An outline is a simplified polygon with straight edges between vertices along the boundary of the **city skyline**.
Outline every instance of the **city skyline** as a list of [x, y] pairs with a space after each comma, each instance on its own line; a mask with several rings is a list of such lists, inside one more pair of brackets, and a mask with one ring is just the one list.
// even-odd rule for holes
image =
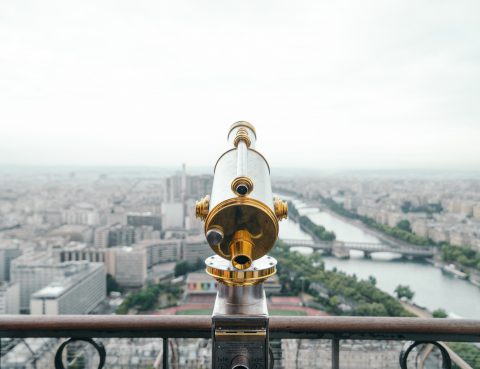
[[450, 366], [480, 369], [480, 52], [480, 3], [470, 0], [381, 2], [374, 0], [324, 2], [301, 0], [294, 2], [236, 0], [104, 0], [24, 2], [0, 0], [0, 367], [5, 369], [66, 367], [110, 369], [209, 368], [381, 368]]
[[304, 1], [292, 7], [274, 2], [259, 4], [253, 1], [218, 3], [212, 0], [202, 4], [189, 1], [173, 4], [146, 0], [133, 9], [126, 3], [117, 3], [112, 13], [110, 5], [86, 2], [75, 4], [44, 2], [41, 7], [29, 9], [17, 2], [2, 2], [0, 8], [0, 32], [3, 36], [0, 51], [0, 132], [0, 164], [41, 165], [134, 165], [162, 166], [185, 162], [192, 166], [207, 166], [217, 159], [218, 147], [227, 147], [223, 131], [236, 120], [253, 122], [261, 136], [259, 143], [273, 167], [296, 167], [329, 170], [423, 169], [466, 170], [480, 168], [479, 121], [480, 69], [475, 49], [480, 31], [477, 3], [462, 1], [454, 4], [437, 2], [382, 4], [373, 2], [326, 4]]
[[[4, 175], [0, 184], [4, 190], [4, 196], [0, 202], [0, 273], [8, 281], [10, 261], [22, 254], [26, 257], [46, 257], [53, 268], [59, 263], [80, 261], [103, 262], [107, 271], [121, 287], [140, 288], [150, 281], [174, 271], [175, 263], [186, 262], [191, 264], [209, 257], [212, 252], [202, 234], [203, 224], [196, 218], [196, 200], [208, 193], [213, 181], [213, 175], [195, 175], [185, 171], [161, 178], [150, 171], [137, 170], [126, 175], [121, 171], [109, 173], [97, 172], [32, 173], [27, 171], [21, 176]], [[478, 227], [480, 223], [479, 178], [436, 178], [340, 177], [302, 178], [297, 176], [274, 179], [273, 186], [278, 195], [290, 201], [290, 218], [282, 222], [279, 238], [290, 247], [315, 241], [312, 235], [323, 240], [320, 244], [324, 249], [327, 238], [331, 242], [333, 257], [343, 260], [352, 256], [352, 263], [337, 265], [340, 269], [351, 266], [351, 272], [364, 279], [374, 274], [380, 288], [391, 293], [404, 278], [405, 268], [417, 269], [408, 284], [415, 287], [415, 301], [432, 309], [442, 307], [455, 314], [468, 317], [479, 313], [465, 308], [462, 300], [454, 299], [459, 305], [445, 299], [446, 293], [437, 289], [436, 303], [432, 301], [431, 281], [422, 286], [417, 280], [416, 273], [428, 273], [431, 278], [439, 278], [443, 288], [449, 289], [450, 280], [436, 269], [440, 264], [411, 263], [405, 260], [401, 263], [388, 263], [379, 248], [394, 242], [408, 242], [408, 246], [399, 243], [401, 253], [419, 252], [432, 255], [452, 273], [470, 273], [471, 286], [463, 282], [461, 295], [470, 294], [477, 297], [480, 277], [478, 273], [480, 250]], [[364, 270], [358, 262], [358, 253], [368, 249], [381, 254], [372, 259], [367, 255]], [[0, 295], [19, 294], [14, 285], [4, 285]], [[334, 263], [333, 258], [325, 257], [325, 263]], [[398, 254], [393, 252], [391, 261], [397, 261]], [[27, 300], [23, 299], [23, 309], [27, 309]], [[353, 246], [352, 255], [344, 252]], [[394, 274], [390, 268], [397, 268]]]

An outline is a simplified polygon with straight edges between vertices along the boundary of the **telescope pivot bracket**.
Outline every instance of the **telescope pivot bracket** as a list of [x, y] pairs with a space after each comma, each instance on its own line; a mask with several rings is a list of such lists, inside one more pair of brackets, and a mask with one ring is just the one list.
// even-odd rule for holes
[[262, 284], [246, 287], [220, 285], [212, 317], [212, 349], [212, 369], [262, 369], [269, 368], [269, 340], [268, 325], [269, 321], [265, 294]]

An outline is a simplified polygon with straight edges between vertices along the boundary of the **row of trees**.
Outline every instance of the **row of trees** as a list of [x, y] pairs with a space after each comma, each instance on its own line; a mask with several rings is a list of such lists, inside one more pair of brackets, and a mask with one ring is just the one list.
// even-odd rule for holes
[[382, 232], [392, 237], [406, 242], [412, 244], [420, 246], [429, 246], [434, 245], [434, 242], [430, 239], [423, 237], [417, 235], [412, 232], [410, 224], [408, 220], [401, 220], [395, 227], [391, 227], [387, 225], [379, 223], [370, 218], [364, 221], [362, 220], [365, 224]]
[[[373, 219], [345, 209], [342, 205], [337, 203], [334, 200], [321, 197], [321, 200], [333, 211], [343, 216], [354, 219], [358, 219], [368, 226], [374, 228], [395, 238], [409, 243], [421, 246], [438, 246], [441, 250], [442, 260], [449, 263], [453, 263], [465, 267], [480, 270], [480, 253], [465, 246], [454, 246], [447, 243], [435, 243], [433, 240], [413, 234], [409, 220], [402, 220], [394, 227], [378, 223]], [[433, 206], [434, 204], [429, 204]]]
[[430, 239], [419, 236], [413, 233], [412, 232], [410, 224], [407, 219], [400, 221], [394, 228], [387, 225], [378, 223], [373, 219], [369, 217], [357, 214], [357, 213], [346, 209], [340, 204], [329, 198], [320, 197], [322, 202], [333, 211], [345, 217], [359, 220], [366, 225], [376, 229], [390, 236], [403, 241], [420, 246], [430, 245], [434, 245], [434, 242]]
[[165, 305], [170, 305], [177, 301], [181, 294], [181, 290], [178, 286], [174, 286], [169, 283], [163, 284], [152, 284], [147, 286], [136, 292], [131, 293], [127, 295], [121, 305], [117, 308], [116, 313], [119, 314], [128, 314], [129, 310], [134, 308], [140, 311], [149, 311], [157, 307], [157, 305], [160, 295], [165, 295], [166, 301], [170, 302]]
[[277, 272], [282, 286], [282, 293], [296, 295], [303, 289], [315, 297], [317, 303], [324, 307], [327, 312], [338, 315], [390, 316], [411, 316], [396, 299], [376, 287], [374, 278], [367, 280], [358, 280], [355, 275], [351, 276], [335, 270], [329, 271], [325, 269], [319, 254], [315, 253], [309, 256], [305, 256], [295, 252], [291, 252], [279, 241], [272, 255], [278, 259], [278, 268]]
[[299, 216], [298, 220], [302, 228], [308, 232], [313, 234], [317, 239], [324, 241], [332, 241], [336, 239], [336, 234], [332, 231], [327, 231], [324, 226], [318, 225], [313, 222], [306, 216]]
[[461, 246], [454, 246], [447, 244], [443, 244], [441, 248], [442, 256], [442, 260], [451, 263], [459, 264], [465, 267], [475, 268], [480, 270], [480, 253], [467, 247]]

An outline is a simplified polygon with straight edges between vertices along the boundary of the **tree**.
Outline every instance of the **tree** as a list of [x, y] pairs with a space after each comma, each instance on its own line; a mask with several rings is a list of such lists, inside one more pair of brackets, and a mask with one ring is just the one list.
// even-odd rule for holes
[[434, 310], [432, 314], [433, 318], [444, 318], [448, 317], [448, 316], [447, 312], [443, 309], [439, 308], [439, 309]]
[[181, 276], [187, 274], [189, 271], [189, 263], [186, 261], [181, 261], [177, 262], [174, 269], [174, 273], [175, 277]]
[[404, 231], [412, 233], [411, 225], [409, 221], [405, 219], [403, 219], [397, 223], [396, 227]]
[[115, 291], [119, 292], [123, 292], [123, 288], [119, 286], [119, 285], [112, 275], [111, 274], [107, 274], [106, 279], [107, 290], [107, 294], [110, 294], [110, 292]]
[[316, 224], [312, 221], [306, 216], [300, 216], [299, 218], [299, 222], [301, 226], [310, 232], [316, 237], [320, 240], [327, 241], [332, 241], [336, 239], [336, 236], [334, 232], [325, 230], [325, 227]]
[[200, 259], [198, 259], [192, 264], [186, 261], [180, 261], [176, 263], [174, 271], [174, 274], [176, 277], [184, 275], [190, 272], [202, 269], [204, 266], [204, 262]]
[[334, 295], [335, 296], [330, 297], [329, 302], [330, 305], [334, 307], [337, 307], [341, 302], [338, 296]]
[[396, 293], [398, 299], [400, 299], [404, 298], [408, 300], [412, 300], [414, 293], [410, 288], [408, 285], [399, 285], [395, 288], [394, 292]]
[[368, 281], [374, 286], [376, 285], [377, 281], [375, 277], [370, 275], [368, 278]]
[[277, 272], [282, 288], [281, 292], [286, 295], [297, 295], [301, 288], [301, 278], [305, 277], [305, 291], [314, 296], [315, 302], [325, 307], [326, 311], [332, 314], [349, 315], [404, 316], [413, 316], [405, 310], [398, 300], [374, 286], [371, 280], [360, 280], [356, 277], [337, 270], [327, 270], [317, 267], [312, 255], [306, 256], [290, 251], [281, 240], [277, 242], [277, 247], [272, 251], [272, 255], [278, 260], [278, 267]]
[[407, 213], [411, 211], [412, 205], [410, 201], [406, 201], [402, 204], [401, 209], [403, 213]]

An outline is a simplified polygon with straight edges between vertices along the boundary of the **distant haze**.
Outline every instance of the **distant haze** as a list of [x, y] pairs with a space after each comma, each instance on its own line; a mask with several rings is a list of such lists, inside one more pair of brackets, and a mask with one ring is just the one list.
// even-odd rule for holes
[[184, 161], [192, 166], [211, 166], [226, 147], [226, 136], [229, 125], [238, 120], [248, 120], [257, 127], [258, 148], [275, 167], [306, 168], [333, 170], [429, 168], [466, 170], [480, 168], [480, 3], [476, 1], [342, 1], [338, 2], [258, 0], [212, 0], [146, 1], [92, 0], [72, 2], [45, 0], [37, 2], [2, 0], [0, 4], [0, 164], [41, 165], [118, 165], [173, 166]]

